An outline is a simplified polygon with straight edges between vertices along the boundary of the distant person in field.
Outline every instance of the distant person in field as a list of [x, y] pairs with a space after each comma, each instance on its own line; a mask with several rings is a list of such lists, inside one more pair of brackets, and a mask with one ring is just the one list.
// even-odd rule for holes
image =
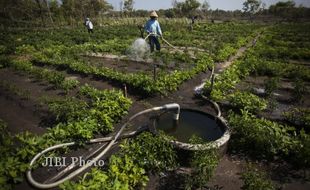
[[195, 22], [198, 18], [198, 16], [193, 16], [189, 19], [191, 20], [189, 28], [191, 29], [189, 30], [193, 30], [193, 29]]
[[88, 30], [88, 33], [93, 33], [93, 25], [89, 18], [86, 18], [85, 25]]
[[158, 38], [162, 36], [162, 33], [160, 25], [158, 21], [157, 20], [158, 16], [156, 12], [154, 11], [152, 11], [150, 15], [150, 20], [148, 20], [145, 26], [145, 29], [148, 34], [150, 34], [149, 39], [149, 40], [151, 51], [152, 53], [154, 50], [154, 45], [156, 46], [156, 50], [160, 51], [161, 46], [160, 45]]
[[191, 24], [194, 25], [196, 20], [198, 19], [198, 16], [192, 16], [191, 19]]

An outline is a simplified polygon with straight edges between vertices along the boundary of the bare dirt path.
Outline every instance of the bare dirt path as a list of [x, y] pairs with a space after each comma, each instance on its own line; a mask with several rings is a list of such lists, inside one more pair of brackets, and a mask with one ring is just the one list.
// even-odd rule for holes
[[240, 179], [240, 174], [243, 172], [246, 165], [244, 161], [239, 159], [240, 158], [232, 158], [232, 157], [228, 155], [224, 155], [220, 161], [220, 162], [217, 168], [216, 168], [214, 176], [213, 176], [208, 185], [211, 187], [218, 187], [222, 189], [220, 190], [238, 190], [242, 188], [243, 182], [241, 178]]
[[20, 105], [22, 104], [19, 99], [14, 99], [17, 97], [13, 97], [9, 94], [5, 94], [2, 92], [2, 88], [0, 88], [0, 118], [6, 122], [8, 126], [8, 129], [11, 134], [17, 134], [21, 132], [26, 132], [26, 131], [30, 132], [34, 134], [43, 134], [45, 131], [45, 129], [37, 126], [40, 126], [41, 119], [40, 117], [33, 108], [33, 104], [29, 103], [26, 105]]
[[259, 33], [254, 39], [244, 46], [238, 49], [236, 53], [228, 58], [229, 59], [223, 62], [216, 63], [215, 69], [215, 73], [220, 73], [224, 71], [226, 69], [233, 64], [234, 61], [241, 57], [248, 48], [255, 46], [257, 41], [261, 35], [261, 33]]
[[248, 49], [245, 47], [240, 47], [242, 48], [238, 49], [237, 53], [234, 55], [229, 57], [229, 59], [227, 61], [218, 63], [216, 64], [215, 71], [216, 73], [220, 73], [224, 71], [224, 70], [232, 65], [234, 61], [243, 55], [243, 53]]
[[[45, 130], [45, 121], [49, 116], [48, 110], [46, 105], [41, 105], [40, 102], [42, 97], [51, 98], [62, 98], [76, 96], [78, 88], [72, 90], [67, 94], [62, 90], [55, 88], [47, 82], [39, 81], [27, 75], [9, 68], [0, 69], [0, 83], [12, 85], [18, 91], [28, 92], [27, 99], [20, 97], [17, 95], [0, 86], [0, 103], [1, 107], [0, 114], [0, 118], [8, 123], [8, 129], [15, 134], [21, 132], [29, 131], [35, 134], [42, 134]], [[105, 81], [91, 77], [87, 77], [76, 74], [69, 74], [63, 71], [62, 72], [65, 76], [72, 79], [77, 79], [80, 83], [80, 85], [88, 84], [100, 90], [107, 89], [119, 89], [115, 83]]]
[[52, 87], [43, 83], [27, 77], [10, 69], [0, 69], [0, 81], [3, 83], [9, 84], [13, 86], [19, 91], [29, 92], [26, 99], [14, 94], [3, 87], [0, 87], [0, 118], [4, 120], [8, 124], [8, 128], [11, 133], [15, 134], [28, 131], [35, 134], [43, 134], [46, 130], [44, 126], [44, 121], [48, 116], [47, 110], [39, 106], [39, 102], [38, 98], [44, 95], [52, 98], [59, 97], [59, 94], [63, 92], [58, 90], [53, 90]]

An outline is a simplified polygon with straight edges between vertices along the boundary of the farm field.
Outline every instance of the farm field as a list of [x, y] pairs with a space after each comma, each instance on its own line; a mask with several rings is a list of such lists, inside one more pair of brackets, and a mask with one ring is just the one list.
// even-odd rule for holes
[[[74, 178], [59, 185], [56, 189], [248, 189], [252, 187], [263, 189], [310, 189], [310, 138], [310, 23], [293, 23], [271, 24], [252, 22], [199, 23], [189, 32], [186, 22], [172, 23], [168, 21], [162, 23], [164, 38], [177, 48], [173, 48], [164, 43], [161, 51], [148, 54], [141, 58], [132, 52], [132, 44], [140, 35], [136, 23], [116, 23], [97, 28], [93, 34], [88, 34], [83, 28], [51, 28], [29, 29], [9, 28], [1, 29], [0, 52], [0, 128], [1, 132], [0, 189], [35, 189], [25, 177], [30, 162], [36, 154], [51, 146], [74, 141], [77, 145], [48, 153], [52, 156], [72, 157], [80, 155], [86, 157], [102, 145], [98, 144], [86, 144], [89, 140], [114, 134], [135, 114], [146, 109], [171, 103], [177, 103], [183, 108], [190, 108], [216, 115], [212, 102], [218, 103], [231, 135], [224, 151], [213, 148], [189, 153], [178, 150], [167, 139], [175, 138], [161, 132], [155, 135], [150, 131], [144, 131], [131, 138], [118, 140], [121, 146], [114, 146], [104, 158], [106, 164], [101, 167], [93, 167]], [[33, 177], [39, 181], [52, 182], [50, 178], [60, 171], [61, 167], [47, 168], [37, 164], [33, 169]], [[149, 124], [154, 114], [146, 114], [132, 121], [125, 131], [132, 131]], [[209, 144], [198, 137], [192, 136], [189, 141], [193, 144]]]

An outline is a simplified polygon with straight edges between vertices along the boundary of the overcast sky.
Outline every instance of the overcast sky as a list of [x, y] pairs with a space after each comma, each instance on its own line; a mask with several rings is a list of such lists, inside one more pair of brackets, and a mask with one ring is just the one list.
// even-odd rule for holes
[[[134, 0], [135, 4], [134, 5], [134, 9], [139, 9], [154, 10], [171, 8], [172, 0]], [[246, 0], [208, 0], [208, 1], [210, 5], [211, 9], [234, 10], [238, 9], [241, 10], [242, 8], [242, 3]], [[119, 7], [121, 0], [106, 0], [117, 10], [119, 10]], [[297, 5], [302, 4], [305, 6], [310, 7], [310, 0], [294, 0]], [[270, 5], [280, 1], [281, 0], [262, 0], [262, 2], [266, 3], [267, 7]], [[205, 0], [200, 0], [201, 3]]]

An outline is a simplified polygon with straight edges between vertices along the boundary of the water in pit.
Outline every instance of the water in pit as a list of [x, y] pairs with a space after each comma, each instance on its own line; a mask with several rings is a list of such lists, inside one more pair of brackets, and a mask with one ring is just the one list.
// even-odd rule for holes
[[175, 121], [172, 116], [170, 112], [167, 112], [163, 114], [155, 120], [155, 124], [158, 130], [164, 131], [165, 133], [174, 137], [181, 142], [188, 143], [193, 134], [207, 141], [214, 141], [220, 138], [224, 133], [224, 132], [215, 120], [210, 116], [202, 112], [189, 110], [181, 110], [179, 121]]

